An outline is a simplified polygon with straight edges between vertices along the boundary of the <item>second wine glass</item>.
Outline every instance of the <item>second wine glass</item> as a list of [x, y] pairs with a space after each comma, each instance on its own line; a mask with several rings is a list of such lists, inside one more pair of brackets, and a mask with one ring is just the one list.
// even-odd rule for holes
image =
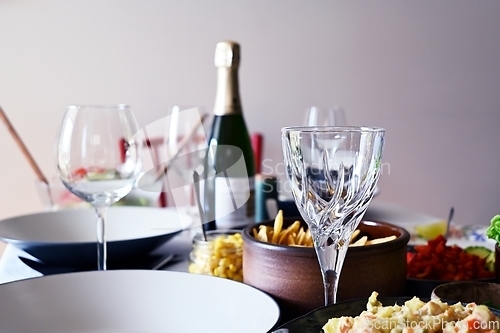
[[341, 106], [325, 107], [311, 106], [306, 109], [305, 116], [304, 125], [309, 126], [346, 126], [347, 122], [345, 110]]
[[169, 184], [175, 204], [179, 208], [185, 209], [188, 214], [194, 217], [198, 214], [195, 202], [195, 195], [193, 185], [193, 172], [196, 171], [200, 174], [202, 173], [203, 161], [206, 152], [207, 142], [204, 126], [206, 115], [203, 108], [194, 106], [184, 105], [174, 105], [172, 108], [167, 130], [166, 144], [167, 150], [167, 159], [169, 159], [169, 171], [167, 174], [169, 180]]
[[71, 105], [66, 107], [57, 142], [56, 153], [56, 163], [59, 176], [66, 187], [74, 194], [92, 205], [96, 211], [97, 223], [97, 270], [106, 270], [107, 266], [106, 262], [107, 256], [105, 226], [107, 208], [122, 198], [130, 192], [142, 168], [141, 151], [142, 141], [139, 137], [138, 126], [133, 113], [128, 105]]

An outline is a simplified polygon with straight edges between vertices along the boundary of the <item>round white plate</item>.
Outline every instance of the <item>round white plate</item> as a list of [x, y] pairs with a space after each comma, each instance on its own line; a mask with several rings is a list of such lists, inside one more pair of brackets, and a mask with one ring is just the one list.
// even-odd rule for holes
[[0, 285], [0, 320], [1, 332], [20, 333], [78, 333], [177, 333], [210, 332], [247, 333], [266, 332], [274, 326], [279, 318], [279, 308], [273, 299], [264, 293], [245, 284], [225, 279], [208, 276], [166, 271], [122, 270], [118, 271], [97, 271], [65, 274], [31, 279]]
[[[79, 266], [96, 265], [96, 217], [93, 209], [67, 209], [69, 210], [52, 211], [14, 217], [0, 221], [0, 240], [12, 244], [48, 264]], [[108, 247], [108, 260], [112, 261], [145, 255], [164, 243], [176, 234], [189, 227], [192, 222], [191, 218], [173, 208], [129, 207], [109, 207], [106, 223], [107, 227], [106, 236]]]

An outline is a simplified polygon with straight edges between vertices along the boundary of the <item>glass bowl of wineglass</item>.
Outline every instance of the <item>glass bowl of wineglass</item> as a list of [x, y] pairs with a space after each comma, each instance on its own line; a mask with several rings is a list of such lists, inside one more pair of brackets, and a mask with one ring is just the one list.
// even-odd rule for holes
[[106, 248], [105, 225], [107, 208], [128, 194], [132, 189], [142, 168], [141, 152], [142, 140], [135, 117], [130, 107], [126, 105], [71, 105], [67, 106], [59, 132], [56, 147], [56, 163], [59, 177], [66, 188], [78, 197], [92, 205], [96, 211], [97, 223], [97, 270], [106, 270]]
[[198, 210], [196, 206], [195, 195], [193, 183], [193, 172], [203, 173], [202, 167], [207, 148], [207, 139], [204, 126], [207, 115], [202, 107], [186, 105], [174, 105], [171, 110], [171, 114], [167, 127], [165, 140], [168, 163], [168, 171], [167, 175], [174, 202], [177, 208], [182, 210], [194, 217], [198, 215]]
[[282, 144], [286, 175], [291, 187], [292, 194], [301, 215], [311, 231], [315, 250], [321, 269], [324, 287], [325, 305], [335, 304], [339, 278], [351, 236], [361, 220], [373, 196], [381, 170], [381, 161], [385, 130], [373, 127], [306, 127], [286, 127], [282, 129]]
[[347, 120], [345, 110], [339, 106], [327, 107], [311, 106], [306, 109], [305, 114], [304, 124], [307, 126], [347, 126]]

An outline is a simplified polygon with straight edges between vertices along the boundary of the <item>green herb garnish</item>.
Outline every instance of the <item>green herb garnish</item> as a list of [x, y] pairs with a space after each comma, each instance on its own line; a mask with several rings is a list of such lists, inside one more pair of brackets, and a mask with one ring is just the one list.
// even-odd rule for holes
[[491, 223], [486, 232], [488, 238], [495, 240], [499, 245], [500, 243], [500, 215], [496, 215], [491, 219]]

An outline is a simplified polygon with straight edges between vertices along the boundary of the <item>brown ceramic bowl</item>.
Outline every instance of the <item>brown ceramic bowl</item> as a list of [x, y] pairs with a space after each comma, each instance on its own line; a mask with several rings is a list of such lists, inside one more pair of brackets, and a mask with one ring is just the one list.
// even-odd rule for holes
[[433, 280], [427, 279], [407, 278], [407, 281], [405, 295], [408, 296], [416, 296], [420, 298], [428, 298], [431, 296], [434, 289], [442, 285], [457, 282], [468, 282], [487, 283], [491, 283], [495, 282], [495, 278], [488, 278], [472, 280], [450, 281], [452, 280]]
[[500, 284], [474, 281], [456, 281], [458, 282], [453, 282], [442, 284], [433, 290], [431, 295], [431, 299], [439, 299], [449, 304], [453, 304], [457, 302], [469, 303], [474, 302], [478, 304], [482, 304], [497, 308], [500, 308]]
[[[282, 320], [288, 320], [299, 316], [324, 305], [324, 296], [322, 278], [316, 254], [313, 248], [278, 245], [260, 241], [253, 237], [252, 230], [262, 224], [272, 226], [275, 221], [266, 221], [246, 227], [243, 231], [243, 266], [244, 282], [269, 294], [279, 303], [283, 316]], [[368, 235], [370, 239], [397, 235], [396, 239], [385, 243], [349, 248], [340, 277], [337, 300], [341, 301], [351, 299], [369, 297], [373, 291], [377, 291], [381, 297], [386, 296], [400, 296], [404, 294], [406, 278], [406, 262], [407, 244], [410, 238], [409, 233], [403, 228], [387, 223], [382, 222], [362, 221], [359, 226], [361, 233]], [[297, 219], [285, 219], [282, 227], [286, 228]]]

